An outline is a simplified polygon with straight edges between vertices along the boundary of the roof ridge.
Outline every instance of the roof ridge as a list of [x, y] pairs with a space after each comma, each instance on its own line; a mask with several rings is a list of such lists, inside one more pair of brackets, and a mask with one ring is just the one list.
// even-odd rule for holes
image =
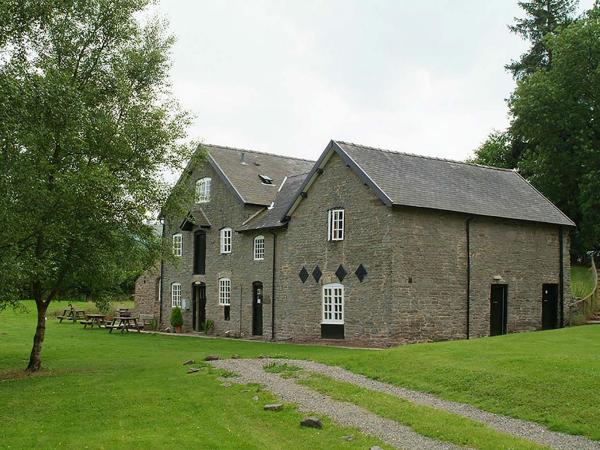
[[278, 154], [270, 152], [259, 151], [250, 149], [243, 148], [233, 147], [222, 145], [201, 143], [198, 147], [207, 147], [220, 148], [229, 150], [240, 151], [259, 154], [262, 155], [267, 155], [271, 156], [308, 162], [315, 162], [314, 160]]
[[450, 159], [418, 154], [414, 153], [398, 151], [369, 146], [345, 141], [337, 140], [333, 141], [340, 144], [350, 145], [364, 148], [388, 153], [404, 155], [414, 157], [445, 162], [452, 163], [460, 164], [477, 167], [494, 170], [509, 172], [516, 172], [516, 170], [485, 165]]

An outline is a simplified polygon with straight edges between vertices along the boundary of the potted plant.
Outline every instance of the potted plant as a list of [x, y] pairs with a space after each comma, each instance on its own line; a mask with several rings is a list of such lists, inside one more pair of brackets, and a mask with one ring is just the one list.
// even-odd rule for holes
[[182, 333], [183, 318], [181, 308], [177, 307], [176, 307], [172, 309], [170, 320], [171, 326], [175, 327], [176, 333]]

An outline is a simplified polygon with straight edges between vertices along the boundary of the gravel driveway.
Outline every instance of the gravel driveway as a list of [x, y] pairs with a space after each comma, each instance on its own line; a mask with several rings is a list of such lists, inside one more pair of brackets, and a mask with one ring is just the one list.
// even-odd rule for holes
[[394, 421], [378, 416], [350, 403], [336, 401], [327, 396], [295, 383], [292, 379], [285, 379], [274, 373], [268, 373], [263, 370], [263, 366], [273, 361], [268, 359], [256, 360], [233, 359], [213, 361], [209, 362], [215, 367], [228, 370], [236, 373], [240, 376], [236, 378], [227, 378], [227, 382], [246, 383], [259, 383], [283, 401], [296, 404], [300, 411], [326, 416], [339, 425], [353, 427], [367, 434], [378, 438], [395, 448], [410, 449], [426, 449], [437, 450], [463, 448], [437, 441], [416, 433], [409, 428]]
[[581, 436], [577, 436], [551, 431], [539, 424], [496, 414], [481, 410], [473, 406], [441, 399], [429, 394], [402, 388], [367, 378], [338, 367], [330, 366], [310, 361], [278, 359], [239, 359], [212, 361], [213, 366], [233, 371], [240, 374], [239, 383], [260, 383], [284, 401], [298, 404], [300, 409], [325, 415], [341, 425], [352, 426], [364, 432], [378, 437], [385, 442], [398, 448], [415, 448], [430, 449], [457, 448], [449, 444], [442, 443], [420, 435], [394, 421], [380, 417], [351, 404], [337, 401], [297, 384], [292, 379], [284, 379], [275, 374], [264, 372], [263, 367], [272, 363], [292, 365], [342, 381], [349, 382], [364, 388], [397, 396], [417, 404], [425, 405], [450, 412], [485, 424], [500, 432], [529, 440], [554, 449], [563, 449], [600, 450], [600, 442], [593, 441]]

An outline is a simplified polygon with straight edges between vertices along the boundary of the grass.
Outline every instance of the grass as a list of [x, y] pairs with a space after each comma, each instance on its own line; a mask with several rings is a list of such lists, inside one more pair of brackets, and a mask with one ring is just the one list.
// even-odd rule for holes
[[584, 298], [590, 294], [591, 294], [594, 288], [594, 282], [595, 280], [593, 272], [589, 266], [577, 265], [579, 266], [572, 266], [571, 271], [571, 290], [574, 297], [579, 298]]
[[408, 426], [418, 433], [435, 439], [463, 446], [485, 450], [512, 449], [537, 449], [544, 448], [526, 440], [516, 438], [496, 431], [485, 425], [457, 415], [435, 409], [427, 406], [414, 404], [395, 396], [358, 387], [350, 383], [338, 381], [322, 375], [311, 373], [305, 378], [300, 379], [299, 383], [318, 391], [340, 401], [350, 402], [366, 409], [380, 416], [391, 419]]
[[[188, 375], [182, 361], [192, 358], [199, 362], [208, 352], [228, 356], [237, 351], [237, 342], [135, 334], [123, 335], [96, 329], [84, 330], [81, 325], [69, 323], [58, 324], [55, 319], [48, 319], [46, 341], [42, 359], [47, 370], [33, 376], [25, 376], [22, 370], [26, 362], [34, 326], [34, 318], [31, 303], [27, 314], [4, 311], [0, 316], [0, 448], [186, 448], [263, 449], [268, 448], [319, 449], [334, 448], [363, 449], [375, 445], [387, 448], [384, 444], [353, 429], [338, 427], [323, 417], [324, 428], [320, 430], [300, 428], [299, 423], [303, 416], [290, 404], [279, 412], [263, 411], [263, 405], [276, 399], [256, 386], [222, 382], [219, 377], [229, 375], [199, 363], [200, 372]], [[243, 348], [245, 356], [264, 351], [269, 346], [256, 345]], [[346, 435], [353, 435], [353, 441], [344, 440]]]
[[[188, 446], [193, 442], [204, 448], [313, 448], [368, 447], [359, 433], [327, 426], [322, 431], [298, 429], [297, 422], [300, 416], [291, 408], [285, 408], [282, 414], [262, 411], [262, 402], [251, 401], [255, 393], [235, 385], [225, 388], [211, 373], [186, 374], [182, 362], [191, 358], [199, 361], [206, 355], [257, 357], [261, 355], [312, 360], [340, 366], [361, 374], [397, 385], [433, 393], [443, 398], [469, 403], [490, 411], [539, 422], [554, 430], [584, 435], [600, 441], [600, 376], [600, 327], [589, 326], [472, 340], [403, 346], [381, 351], [240, 341], [232, 339], [210, 339], [169, 336], [108, 333], [104, 330], [83, 330], [81, 326], [49, 320], [43, 356], [44, 372], [31, 378], [23, 376], [35, 324], [32, 303], [26, 302], [30, 311], [26, 313], [7, 311], [0, 313], [0, 424], [0, 447], [81, 447], [83, 442], [90, 447]], [[356, 439], [347, 443], [340, 436], [353, 433]], [[64, 304], [54, 304], [53, 309], [64, 309]]]

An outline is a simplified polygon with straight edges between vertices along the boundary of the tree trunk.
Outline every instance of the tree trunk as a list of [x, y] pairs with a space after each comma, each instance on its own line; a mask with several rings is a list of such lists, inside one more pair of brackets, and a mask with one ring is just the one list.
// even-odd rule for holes
[[45, 334], [46, 318], [46, 313], [48, 305], [41, 300], [36, 299], [37, 313], [37, 326], [33, 341], [33, 345], [30, 356], [29, 363], [26, 369], [29, 372], [35, 372], [41, 369], [41, 362], [40, 355]]

